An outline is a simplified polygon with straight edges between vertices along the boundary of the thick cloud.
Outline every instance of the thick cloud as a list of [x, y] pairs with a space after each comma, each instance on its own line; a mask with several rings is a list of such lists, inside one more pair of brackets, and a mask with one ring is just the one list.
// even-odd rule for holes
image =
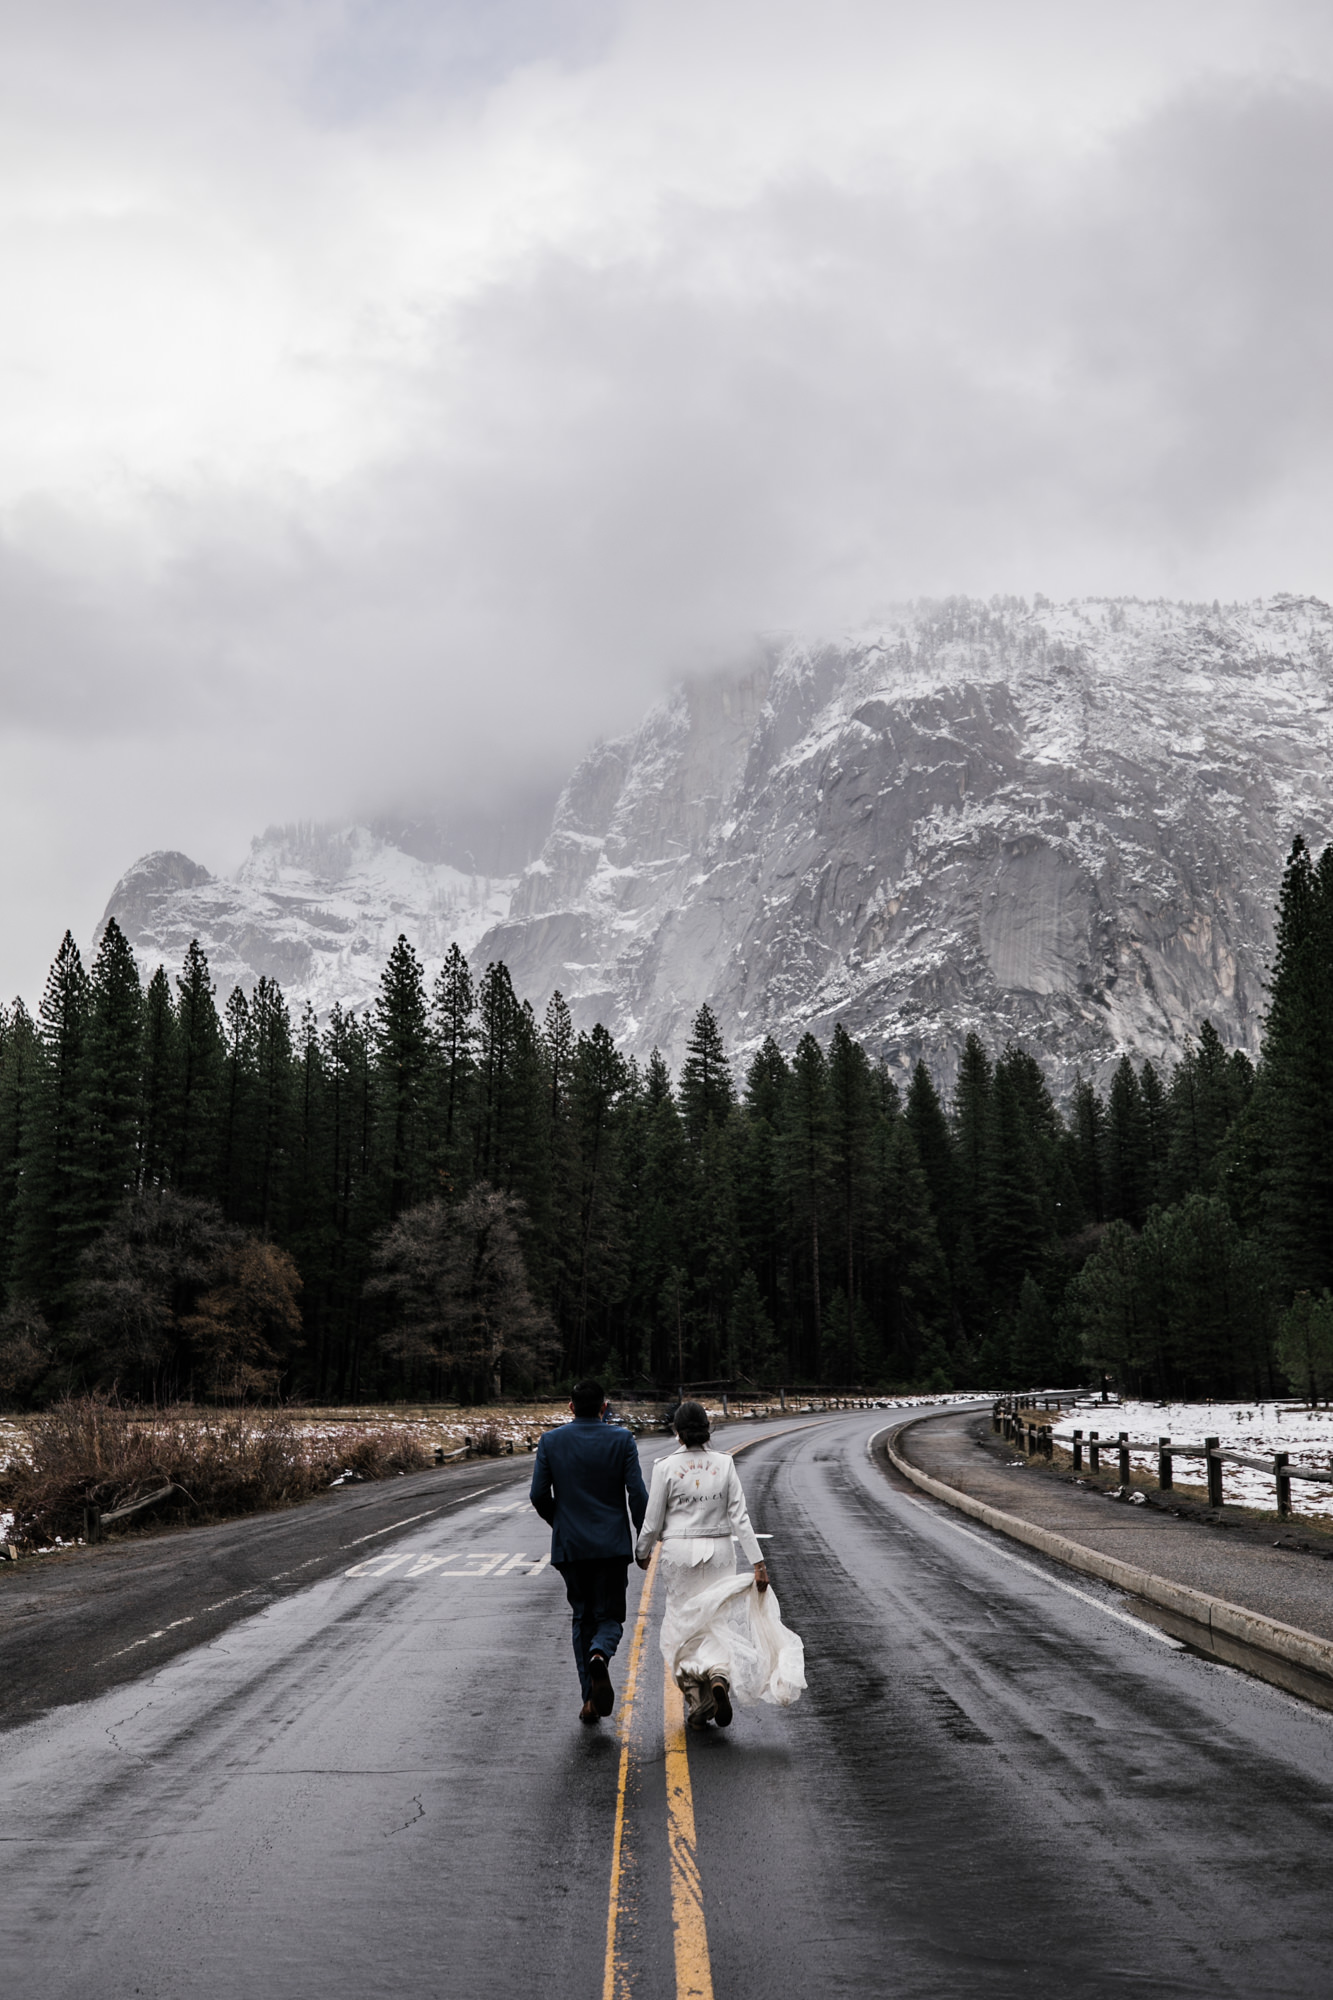
[[1284, 588], [1331, 594], [1328, 192], [1333, 182], [1333, 41], [1326, 8], [1291, 4], [905, 4], [903, 0], [450, 4], [412, 0], [17, 5], [0, 6], [0, 239], [10, 304], [0, 328], [0, 584], [4, 881], [0, 984], [33, 992], [65, 922], [86, 934], [116, 873], [144, 847], [175, 844], [222, 866], [266, 820], [445, 803], [462, 812], [547, 785], [593, 734], [626, 726], [668, 676], [743, 653], [759, 630], [845, 627], [893, 599], [953, 591], [1244, 596]]

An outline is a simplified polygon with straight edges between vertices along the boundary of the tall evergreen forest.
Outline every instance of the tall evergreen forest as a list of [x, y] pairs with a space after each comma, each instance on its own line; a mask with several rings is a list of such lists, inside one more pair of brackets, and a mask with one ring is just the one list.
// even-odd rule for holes
[[87, 966], [67, 933], [34, 1017], [20, 1000], [0, 1015], [0, 1399], [29, 1404], [87, 1387], [143, 1398], [269, 1395], [336, 1401], [450, 1396], [479, 1401], [596, 1372], [625, 1392], [694, 1385], [985, 1388], [1102, 1380], [1157, 1397], [1333, 1394], [1333, 847], [1318, 859], [1297, 839], [1283, 877], [1262, 1058], [1226, 1050], [1207, 1020], [1171, 1070], [1121, 1059], [1103, 1090], [1085, 1080], [1058, 1106], [1033, 1055], [969, 1039], [949, 1091], [919, 1063], [903, 1085], [842, 1028], [734, 1058], [702, 1005], [677, 1076], [657, 1053], [636, 1062], [602, 1026], [578, 1033], [558, 993], [539, 1019], [498, 962], [476, 977], [456, 946], [433, 985], [400, 937], [368, 1010], [295, 1017], [274, 981], [219, 999], [197, 943], [174, 981], [160, 967], [145, 984], [114, 920]]

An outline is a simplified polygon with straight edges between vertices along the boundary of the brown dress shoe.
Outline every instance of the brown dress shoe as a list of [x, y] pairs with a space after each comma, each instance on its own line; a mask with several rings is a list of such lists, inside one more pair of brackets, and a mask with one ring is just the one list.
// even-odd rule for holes
[[688, 1726], [694, 1731], [703, 1731], [715, 1715], [715, 1705], [712, 1691], [707, 1684], [696, 1677], [691, 1676], [683, 1682], [682, 1687], [686, 1705]]
[[589, 1659], [588, 1676], [590, 1684], [590, 1697], [599, 1717], [605, 1717], [611, 1713], [614, 1703], [614, 1691], [610, 1680], [607, 1661], [601, 1654], [593, 1653]]
[[584, 1701], [581, 1707], [579, 1719], [585, 1725], [596, 1725], [601, 1719], [597, 1709], [592, 1700], [588, 1699]]

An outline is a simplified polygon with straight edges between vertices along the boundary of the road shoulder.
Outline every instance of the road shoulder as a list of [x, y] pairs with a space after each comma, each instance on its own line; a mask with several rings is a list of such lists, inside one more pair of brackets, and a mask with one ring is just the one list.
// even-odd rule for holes
[[1204, 1651], [1255, 1672], [1326, 1707], [1333, 1707], [1333, 1581], [1324, 1567], [1290, 1551], [1227, 1539], [1227, 1532], [1110, 1500], [1098, 1492], [1028, 1474], [1020, 1463], [1008, 1467], [977, 1447], [975, 1410], [911, 1420], [894, 1428], [885, 1441], [887, 1459], [901, 1476], [951, 1507], [1075, 1570], [1112, 1584], [1156, 1610], [1160, 1621]]

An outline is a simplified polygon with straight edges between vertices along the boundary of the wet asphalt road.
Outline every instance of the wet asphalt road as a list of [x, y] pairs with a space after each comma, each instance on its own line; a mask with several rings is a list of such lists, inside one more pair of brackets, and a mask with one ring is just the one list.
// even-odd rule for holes
[[[1122, 1598], [958, 1521], [897, 1483], [867, 1447], [886, 1417], [851, 1413], [758, 1439], [738, 1461], [786, 1617], [805, 1637], [810, 1692], [791, 1712], [742, 1712], [732, 1732], [690, 1740], [689, 1764], [713, 1989], [719, 2000], [836, 1994], [913, 1996], [1328, 1994], [1333, 1804], [1333, 1718], [1124, 1621]], [[395, 1512], [285, 1515], [283, 1562], [299, 1556], [300, 1524], [340, 1544], [310, 1549], [312, 1581], [286, 1578], [259, 1612], [241, 1605], [224, 1629], [178, 1627], [174, 1657], [102, 1669], [109, 1684], [0, 1734], [0, 1976], [10, 2000], [210, 2000], [495, 1993], [586, 2000], [602, 1995], [609, 1870], [621, 1747], [612, 1728], [580, 1728], [561, 1584], [539, 1561], [547, 1537], [523, 1501], [530, 1460], [460, 1479], [438, 1475], [357, 1496], [442, 1512], [394, 1529]], [[630, 1746], [622, 1923], [623, 1991], [645, 2000], [679, 2000], [672, 1940], [660, 1657], [650, 1630]], [[103, 1643], [96, 1600], [84, 1599], [89, 1651]], [[143, 1607], [166, 1629], [162, 1591]]]

